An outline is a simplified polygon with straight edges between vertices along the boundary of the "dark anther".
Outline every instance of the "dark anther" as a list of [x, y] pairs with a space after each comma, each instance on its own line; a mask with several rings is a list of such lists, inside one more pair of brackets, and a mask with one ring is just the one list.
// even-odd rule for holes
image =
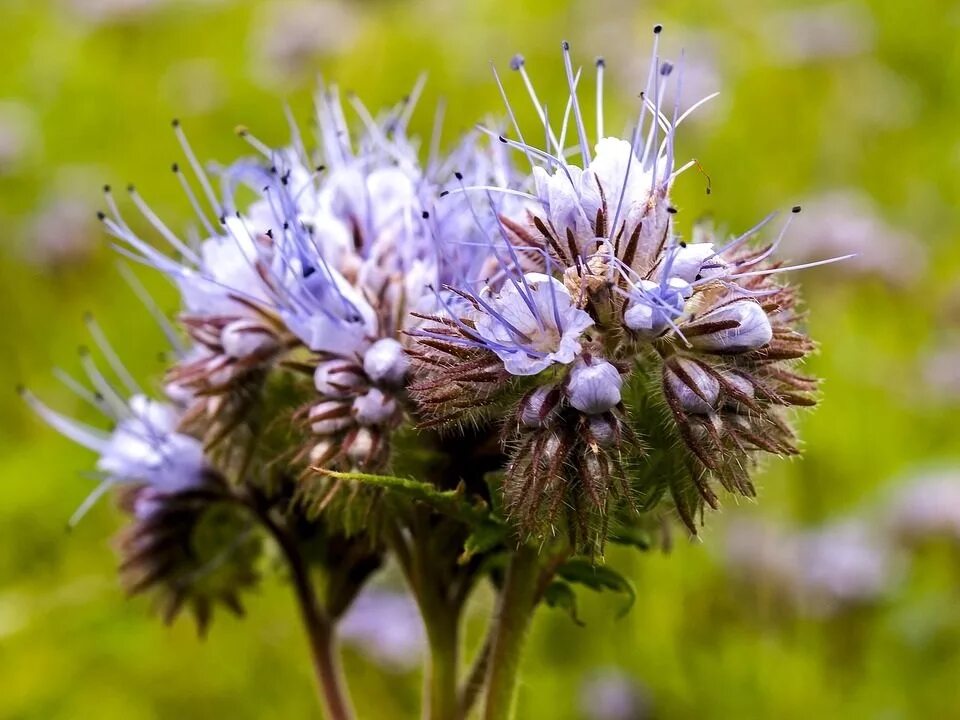
[[422, 213], [422, 218], [424, 219], [428, 219], [430, 216], [428, 211], [424, 210]]
[[663, 27], [662, 24], [656, 24], [653, 29], [654, 34], [658, 34], [662, 31]]
[[794, 206], [791, 211], [795, 214], [801, 212], [801, 206], [797, 205], [798, 206]]

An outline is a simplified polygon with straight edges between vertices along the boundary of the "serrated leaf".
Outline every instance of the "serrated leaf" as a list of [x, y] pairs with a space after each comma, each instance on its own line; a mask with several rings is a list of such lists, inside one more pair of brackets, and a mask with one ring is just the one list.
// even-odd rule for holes
[[476, 555], [489, 552], [498, 546], [504, 543], [509, 533], [508, 527], [504, 524], [491, 519], [487, 519], [478, 525], [467, 538], [464, 543], [464, 548], [458, 562], [464, 564]]
[[479, 524], [488, 517], [488, 510], [485, 506], [469, 502], [460, 488], [453, 490], [441, 490], [431, 483], [401, 477], [353, 472], [343, 472], [317, 468], [318, 472], [335, 479], [356, 482], [386, 490], [398, 496], [428, 504], [440, 513], [471, 524]]
[[545, 590], [543, 598], [544, 602], [550, 607], [566, 611], [577, 626], [583, 626], [584, 624], [579, 617], [578, 613], [577, 600], [576, 595], [573, 589], [568, 583], [561, 581], [552, 581]]
[[600, 592], [607, 590], [627, 595], [627, 603], [618, 613], [618, 617], [624, 616], [632, 607], [636, 599], [636, 589], [631, 581], [615, 570], [606, 566], [594, 564], [586, 560], [576, 558], [566, 562], [558, 568], [557, 575], [566, 581], [583, 585], [595, 591]]

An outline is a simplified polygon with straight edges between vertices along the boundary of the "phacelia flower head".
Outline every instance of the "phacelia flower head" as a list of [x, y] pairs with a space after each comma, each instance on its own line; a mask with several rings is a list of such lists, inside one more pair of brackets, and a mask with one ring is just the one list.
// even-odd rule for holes
[[[637, 496], [658, 497], [666, 491], [689, 529], [701, 504], [718, 505], [713, 478], [730, 491], [753, 495], [749, 458], [756, 453], [796, 454], [793, 432], [782, 415], [783, 407], [812, 404], [816, 382], [791, 367], [814, 347], [799, 329], [795, 292], [775, 279], [789, 268], [771, 260], [790, 223], [788, 219], [773, 242], [757, 249], [748, 246], [773, 217], [725, 242], [705, 226], [696, 227], [689, 242], [679, 235], [669, 194], [674, 180], [697, 162], [677, 163], [677, 131], [688, 116], [712, 95], [687, 108], [663, 105], [667, 85], [682, 83], [683, 67], [660, 59], [657, 44], [637, 114], [623, 138], [606, 134], [603, 107], [604, 62], [597, 62], [597, 106], [589, 113], [580, 101], [582, 76], [564, 42], [562, 57], [569, 90], [563, 115], [549, 117], [521, 56], [510, 62], [540, 122], [533, 131], [520, 127], [503, 82], [496, 76], [513, 126], [510, 133], [493, 133], [530, 172], [511, 175], [513, 182], [498, 186], [459, 185], [457, 194], [474, 198], [509, 197], [486, 234], [491, 257], [479, 292], [462, 285], [455, 292], [465, 302], [444, 304], [418, 332], [416, 399], [430, 423], [458, 423], [512, 406], [515, 413], [505, 425], [504, 439], [514, 455], [503, 486], [508, 506], [525, 530], [553, 534], [558, 508], [567, 508], [567, 526], [586, 531], [581, 540], [602, 536], [609, 513], [632, 512]], [[647, 462], [645, 436], [678, 438], [683, 448], [669, 462], [685, 469], [687, 484], [664, 478], [644, 486], [632, 485], [627, 473]], [[532, 137], [545, 138], [543, 147], [529, 142]]]

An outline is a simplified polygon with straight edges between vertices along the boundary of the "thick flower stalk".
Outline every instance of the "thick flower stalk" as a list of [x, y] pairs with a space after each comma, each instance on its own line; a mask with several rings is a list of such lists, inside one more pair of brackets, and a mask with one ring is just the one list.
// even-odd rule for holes
[[[789, 268], [773, 258], [791, 216], [771, 241], [756, 243], [772, 219], [730, 239], [698, 226], [686, 240], [669, 196], [675, 179], [697, 163], [676, 161], [677, 131], [696, 108], [665, 105], [667, 87], [681, 82], [682, 68], [660, 60], [656, 46], [645, 90], [625, 137], [605, 133], [602, 60], [597, 62], [596, 105], [590, 119], [579, 98], [584, 81], [564, 43], [563, 66], [570, 89], [560, 121], [549, 116], [519, 55], [511, 64], [539, 122], [522, 129], [499, 75], [509, 125], [469, 133], [444, 155], [437, 129], [425, 155], [407, 130], [421, 88], [377, 117], [351, 96], [352, 123], [336, 88], [322, 88], [316, 97], [318, 149], [308, 150], [295, 126], [288, 146], [277, 150], [241, 128], [254, 156], [212, 172], [200, 164], [179, 123], [173, 123], [190, 172], [172, 168], [197, 216], [189, 233], [173, 231], [131, 186], [135, 219], [106, 191], [102, 220], [120, 254], [171, 278], [184, 306], [175, 329], [146, 301], [172, 343], [175, 362], [164, 377], [163, 400], [148, 400], [93, 321], [90, 327], [115, 380], [83, 356], [92, 391], [65, 377], [67, 384], [116, 423], [110, 433], [67, 419], [25, 391], [27, 402], [54, 428], [97, 453], [100, 484], [80, 514], [104, 491], [117, 485], [132, 522], [119, 541], [124, 579], [132, 590], [155, 588], [167, 618], [188, 605], [204, 628], [216, 603], [239, 611], [239, 592], [254, 584], [261, 536], [271, 538], [288, 564], [329, 717], [348, 718], [352, 712], [335, 659], [335, 628], [368, 579], [387, 558], [401, 568], [422, 617], [431, 660], [424, 693], [426, 718], [464, 718], [481, 694], [490, 720], [510, 716], [523, 637], [534, 608], [543, 601], [577, 616], [573, 584], [633, 594], [630, 582], [600, 562], [607, 541], [646, 547], [672, 516], [696, 533], [698, 512], [719, 505], [718, 488], [752, 496], [751, 467], [762, 454], [791, 455], [798, 451], [787, 410], [813, 403], [817, 382], [796, 368], [814, 346], [803, 334], [795, 292], [779, 279]], [[489, 636], [466, 677], [461, 678], [460, 618], [468, 596], [485, 576], [501, 595]], [[256, 199], [240, 208], [241, 192]]]

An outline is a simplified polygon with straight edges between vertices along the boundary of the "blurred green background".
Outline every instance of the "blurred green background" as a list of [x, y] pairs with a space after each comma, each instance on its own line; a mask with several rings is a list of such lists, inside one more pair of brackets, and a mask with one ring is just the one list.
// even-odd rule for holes
[[[615, 668], [644, 700], [623, 718], [960, 718], [960, 545], [950, 538], [898, 553], [879, 590], [815, 613], [797, 606], [757, 560], [731, 544], [733, 531], [761, 523], [790, 532], [853, 516], [883, 536], [894, 490], [933, 468], [960, 482], [960, 296], [960, 4], [946, 0], [780, 3], [769, 0], [681, 0], [663, 4], [630, 0], [367, 0], [0, 0], [0, 304], [6, 324], [0, 333], [0, 375], [9, 386], [0, 413], [0, 718], [313, 717], [316, 712], [307, 655], [294, 609], [282, 583], [270, 579], [250, 602], [245, 621], [222, 617], [203, 642], [185, 620], [168, 630], [148, 614], [148, 602], [123, 600], [108, 541], [119, 522], [113, 507], [103, 502], [70, 534], [63, 527], [92, 484], [78, 473], [93, 459], [33, 419], [12, 390], [21, 381], [66, 411], [86, 412], [50, 375], [54, 366], [77, 370], [76, 347], [86, 341], [81, 313], [92, 310], [140, 377], [158, 376], [163, 339], [122, 281], [94, 217], [105, 181], [121, 188], [131, 180], [170, 224], [187, 223], [190, 210], [168, 168], [180, 155], [168, 121], [180, 116], [200, 157], [225, 162], [248, 150], [232, 131], [241, 122], [273, 145], [286, 142], [283, 99], [306, 125], [316, 73], [359, 92], [370, 107], [399, 100], [425, 68], [430, 78], [416, 128], [427, 134], [436, 98], [446, 98], [449, 136], [501, 107], [487, 64], [523, 51], [542, 97], [565, 98], [559, 43], [566, 38], [587, 68], [598, 54], [608, 60], [608, 128], [624, 124], [644, 81], [652, 23], [665, 23], [664, 55], [676, 60], [684, 49], [686, 102], [717, 89], [723, 93], [681, 132], [679, 156], [698, 158], [713, 186], [693, 170], [678, 182], [675, 198], [684, 218], [714, 217], [732, 231], [746, 229], [770, 210], [805, 203], [787, 254], [800, 260], [858, 250], [861, 257], [841, 267], [798, 274], [810, 312], [809, 327], [822, 349], [809, 368], [824, 379], [824, 402], [800, 421], [807, 452], [801, 460], [769, 462], [759, 477], [760, 504], [729, 499], [696, 542], [678, 536], [669, 555], [611, 553], [608, 560], [635, 577], [640, 597], [628, 617], [615, 621], [616, 598], [584, 597], [582, 629], [557, 611], [541, 610], [530, 643], [519, 703], [521, 720], [584, 718], [582, 684], [602, 668]], [[388, 672], [348, 647], [346, 661], [361, 719], [415, 718], [419, 680], [416, 672]], [[175, 310], [175, 294], [162, 281], [144, 276], [165, 309]], [[481, 593], [469, 621], [479, 629], [493, 601]], [[516, 77], [507, 78], [520, 106], [524, 99]], [[763, 538], [745, 542], [748, 550], [764, 549]]]

